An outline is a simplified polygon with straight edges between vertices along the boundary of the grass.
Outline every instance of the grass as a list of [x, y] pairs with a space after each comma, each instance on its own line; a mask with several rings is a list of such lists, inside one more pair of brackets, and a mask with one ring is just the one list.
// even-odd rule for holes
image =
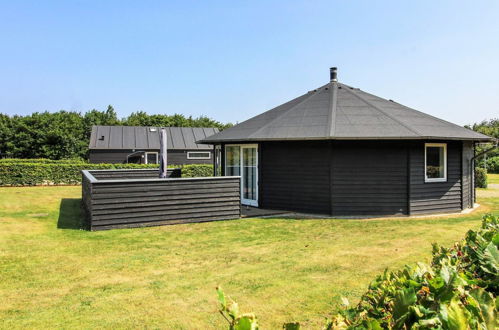
[[299, 321], [307, 327], [318, 328], [337, 305], [340, 296], [346, 296], [352, 301], [358, 299], [371, 280], [386, 268], [397, 268], [407, 263], [430, 260], [432, 242], [448, 245], [461, 238], [468, 229], [478, 227], [481, 215], [486, 212], [499, 213], [499, 190], [479, 190], [481, 208], [471, 214], [407, 219], [329, 220], [251, 219], [137, 229], [94, 232], [77, 230], [81, 216], [79, 209], [80, 187], [29, 187], [25, 188], [0, 188], [0, 297], [0, 328], [16, 329], [27, 328], [138, 328], [208, 329], [226, 326], [217, 311], [215, 286], [222, 285], [227, 294], [238, 301], [242, 311], [253, 311], [259, 316], [261, 328], [279, 328], [284, 321]]
[[487, 175], [488, 179], [488, 183], [491, 184], [499, 184], [499, 174], [489, 174]]

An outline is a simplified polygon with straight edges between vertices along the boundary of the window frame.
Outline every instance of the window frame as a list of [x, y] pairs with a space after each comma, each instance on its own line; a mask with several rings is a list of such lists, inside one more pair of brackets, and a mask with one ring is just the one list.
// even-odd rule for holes
[[[187, 159], [192, 160], [207, 160], [211, 159], [212, 152], [210, 151], [188, 151], [187, 154]], [[192, 153], [207, 153], [208, 155], [209, 156], [199, 157], [193, 157], [189, 155]]]
[[[425, 183], [446, 182], [447, 182], [447, 143], [425, 143], [424, 148], [424, 171]], [[443, 155], [443, 170], [444, 174], [442, 178], [428, 178], [427, 175], [427, 148], [429, 147], [443, 147], [444, 152]]]
[[149, 164], [148, 161], [148, 154], [155, 154], [156, 156], [156, 162], [153, 164], [159, 164], [159, 153], [157, 152], [145, 152], [145, 162], [143, 163], [148, 164]]
[[222, 174], [222, 149], [220, 144], [214, 146], [214, 172], [215, 176], [221, 176]]

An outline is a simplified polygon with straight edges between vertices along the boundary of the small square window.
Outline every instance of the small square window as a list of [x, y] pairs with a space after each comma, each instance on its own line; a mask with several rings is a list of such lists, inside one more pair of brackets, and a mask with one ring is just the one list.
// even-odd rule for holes
[[447, 182], [447, 144], [443, 143], [425, 143], [425, 182]]
[[187, 152], [187, 159], [193, 159], [191, 160], [198, 159], [204, 160], [208, 159], [211, 159], [211, 152], [207, 151], [209, 152]]
[[145, 155], [145, 164], [158, 164], [158, 153], [156, 152], [146, 152]]

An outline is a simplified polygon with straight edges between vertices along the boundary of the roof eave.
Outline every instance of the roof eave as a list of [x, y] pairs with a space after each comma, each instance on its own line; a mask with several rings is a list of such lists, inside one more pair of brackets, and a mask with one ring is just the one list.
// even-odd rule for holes
[[222, 139], [210, 140], [206, 139], [197, 141], [195, 142], [199, 144], [217, 144], [224, 143], [247, 142], [281, 141], [309, 141], [342, 140], [344, 141], [349, 140], [353, 141], [364, 140], [441, 140], [464, 141], [487, 142], [491, 142], [496, 141], [496, 139], [488, 136], [472, 138], [473, 137], [453, 137], [431, 136], [404, 137], [398, 136], [394, 136], [392, 137], [318, 137], [284, 138], [253, 138], [231, 139]]

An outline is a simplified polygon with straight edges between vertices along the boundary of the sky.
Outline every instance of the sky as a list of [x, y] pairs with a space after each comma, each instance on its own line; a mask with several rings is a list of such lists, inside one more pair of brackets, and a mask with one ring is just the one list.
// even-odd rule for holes
[[0, 113], [21, 115], [44, 111], [105, 109], [111, 103], [121, 118], [139, 110], [154, 114], [205, 115], [222, 122], [240, 122], [329, 82], [329, 67], [338, 66], [338, 81], [461, 125], [499, 117], [499, 1], [220, 1], [0, 1]]

